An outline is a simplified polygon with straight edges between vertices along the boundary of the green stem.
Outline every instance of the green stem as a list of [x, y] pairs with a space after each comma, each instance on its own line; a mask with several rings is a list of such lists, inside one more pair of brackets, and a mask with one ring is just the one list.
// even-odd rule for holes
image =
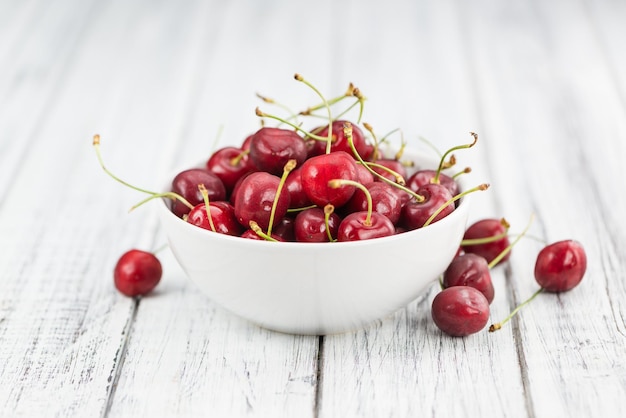
[[491, 269], [496, 265], [508, 254], [516, 243], [523, 237], [530, 227], [534, 219], [534, 214], [531, 214], [529, 221], [523, 231], [516, 237], [514, 241], [496, 256], [487, 266]]
[[447, 201], [438, 208], [427, 220], [422, 227], [425, 227], [432, 223], [437, 216], [448, 206], [461, 198], [466, 195], [473, 192], [487, 190], [489, 186], [488, 184], [482, 184], [457, 195]]
[[528, 304], [544, 290], [543, 288], [540, 288], [529, 298], [521, 304], [514, 309], [505, 319], [500, 322], [492, 324], [489, 328], [489, 332], [494, 332], [500, 329], [506, 323], [524, 307]]

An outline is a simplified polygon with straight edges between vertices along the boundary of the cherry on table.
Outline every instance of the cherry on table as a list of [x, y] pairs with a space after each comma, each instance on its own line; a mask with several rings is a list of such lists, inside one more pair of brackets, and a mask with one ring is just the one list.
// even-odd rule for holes
[[[462, 248], [465, 253], [473, 253], [481, 256], [486, 259], [489, 264], [504, 251], [510, 244], [508, 233], [509, 226], [508, 222], [504, 219], [487, 218], [478, 221], [474, 223], [465, 231], [462, 243]], [[509, 252], [499, 261], [502, 262], [508, 260], [511, 253]]]
[[443, 274], [443, 287], [447, 288], [455, 286], [467, 286], [472, 287], [480, 291], [486, 298], [489, 304], [493, 301], [495, 293], [494, 287], [491, 278], [489, 265], [483, 257], [475, 254], [470, 253], [456, 256], [449, 265]]
[[587, 259], [585, 251], [583, 247], [578, 241], [570, 240], [563, 240], [548, 245], [541, 250], [537, 257], [534, 271], [534, 275], [537, 282], [543, 289], [549, 292], [562, 292], [570, 290], [580, 283], [586, 271], [587, 265]]
[[483, 329], [486, 325], [489, 319], [489, 303], [486, 297], [479, 291], [473, 287], [465, 286], [454, 286], [445, 289], [438, 293], [433, 300], [431, 308], [431, 315], [434, 322], [439, 329], [450, 336], [461, 337], [473, 334]]
[[114, 269], [114, 283], [119, 292], [129, 297], [142, 296], [147, 294], [153, 290], [160, 281], [162, 274], [162, 267], [160, 261], [153, 253], [135, 249], [131, 249], [122, 255], [119, 259]]

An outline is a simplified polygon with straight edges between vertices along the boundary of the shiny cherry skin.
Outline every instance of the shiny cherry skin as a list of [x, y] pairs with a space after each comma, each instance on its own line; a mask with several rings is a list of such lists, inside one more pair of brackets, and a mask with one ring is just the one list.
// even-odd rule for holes
[[[402, 210], [402, 202], [399, 194], [395, 192], [395, 187], [387, 183], [379, 182], [373, 182], [365, 185], [371, 196], [372, 202], [372, 210], [383, 215], [387, 216], [394, 225], [399, 221]], [[359, 189], [357, 189], [349, 202], [345, 205], [344, 210], [351, 212], [366, 211], [368, 203], [365, 193]]]
[[[423, 169], [415, 172], [406, 180], [406, 186], [411, 190], [416, 192], [421, 187], [427, 184], [432, 184], [437, 175], [437, 170]], [[452, 178], [440, 172], [439, 179], [439, 183], [448, 188], [453, 197], [459, 193], [459, 187], [457, 182]]]
[[347, 203], [354, 193], [355, 187], [351, 185], [345, 185], [337, 188], [333, 188], [328, 185], [329, 181], [335, 179], [339, 179], [357, 181], [357, 172], [356, 163], [353, 157], [346, 152], [340, 151], [330, 153], [312, 157], [305, 161], [301, 170], [301, 176], [302, 186], [306, 194], [311, 202], [316, 205], [322, 207], [329, 203], [338, 208]]
[[[405, 166], [399, 161], [394, 159], [379, 159], [374, 162], [389, 169], [390, 169], [406, 181], [407, 173]], [[390, 173], [390, 172], [379, 167], [373, 166], [372, 169], [380, 175], [389, 180], [394, 182], [398, 182], [396, 176]], [[378, 176], [374, 179], [377, 181], [382, 181]]]
[[[472, 224], [466, 231], [463, 238], [464, 240], [485, 238], [497, 236], [506, 233], [507, 229], [503, 224], [501, 219], [486, 218], [478, 221]], [[481, 244], [463, 245], [463, 252], [476, 254], [483, 257], [489, 263], [497, 257], [503, 251], [510, 246], [510, 241], [506, 235], [501, 238], [494, 241]], [[511, 252], [508, 252], [500, 261], [499, 263], [506, 261], [510, 258]]]
[[487, 299], [480, 291], [472, 287], [466, 286], [453, 286], [443, 290], [434, 298], [431, 308], [431, 316], [437, 327], [445, 333], [451, 336], [458, 337], [467, 336], [478, 332], [485, 327], [489, 319], [489, 303]]
[[357, 170], [357, 179], [361, 184], [366, 185], [371, 183], [374, 182], [374, 176], [366, 167], [361, 164], [356, 164]]
[[[413, 199], [404, 205], [402, 212], [400, 223], [409, 230], [413, 230], [423, 227], [427, 221], [438, 209], [446, 204], [453, 197], [447, 188], [440, 184], [431, 183], [423, 186], [417, 190], [417, 194], [425, 198], [420, 202]], [[453, 203], [450, 203], [439, 213], [431, 223], [439, 221], [453, 212], [455, 207]]]
[[263, 127], [256, 132], [251, 138], [249, 152], [252, 163], [260, 170], [265, 171], [280, 176], [286, 163], [291, 159], [295, 159], [298, 167], [307, 159], [307, 149], [304, 140], [295, 132], [291, 130], [269, 127]]
[[[204, 168], [191, 168], [178, 173], [172, 181], [171, 191], [184, 197], [190, 204], [194, 206], [204, 202], [203, 197], [197, 186], [203, 184], [207, 190], [210, 201], [218, 201], [225, 200], [226, 196], [226, 189], [222, 181], [215, 174]], [[174, 200], [171, 211], [180, 217], [190, 212], [189, 208], [178, 200]]]
[[337, 241], [341, 242], [366, 240], [390, 236], [395, 234], [395, 228], [392, 222], [386, 216], [373, 212], [371, 214], [370, 223], [366, 224], [367, 215], [367, 211], [355, 212], [348, 215], [341, 221], [337, 234]]
[[[252, 173], [245, 177], [237, 189], [237, 193], [234, 204], [236, 218], [241, 225], [248, 228], [250, 221], [255, 221], [265, 232], [268, 228], [273, 204], [280, 182], [280, 178], [269, 173], [260, 171]], [[277, 203], [273, 223], [275, 227], [286, 214], [290, 203], [290, 195], [283, 189]]]
[[545, 290], [551, 292], [562, 292], [570, 290], [580, 283], [586, 271], [587, 265], [587, 258], [586, 253], [581, 243], [573, 240], [565, 240], [549, 244], [541, 250], [537, 257], [534, 272], [535, 278], [539, 285]]
[[487, 261], [482, 257], [475, 254], [463, 254], [455, 257], [449, 265], [443, 274], [443, 287], [446, 288], [454, 286], [470, 286], [480, 291], [486, 298], [490, 305], [494, 299], [495, 290], [491, 279], [490, 270]]
[[[329, 242], [328, 234], [325, 219], [325, 214], [323, 209], [315, 207], [304, 210], [298, 213], [294, 222], [294, 230], [295, 240], [299, 242]], [[340, 217], [335, 213], [330, 213], [328, 221], [328, 225], [331, 237], [336, 240], [339, 225], [341, 221]]]
[[[345, 135], [344, 130], [344, 124], [348, 121], [342, 120], [337, 120], [332, 122], [332, 129], [331, 152], [340, 151], [353, 155], [353, 152]], [[351, 123], [352, 131], [352, 140], [356, 150], [365, 161], [370, 158], [373, 148], [368, 145], [360, 128], [356, 125]], [[314, 155], [320, 155], [326, 152], [326, 141], [316, 140], [314, 146], [316, 150], [310, 154]], [[327, 138], [328, 134], [328, 124], [314, 129], [311, 132], [321, 137]]]
[[257, 170], [249, 157], [248, 153], [239, 148], [233, 147], [224, 147], [216, 151], [211, 155], [206, 164], [208, 170], [221, 179], [226, 189], [227, 194], [231, 193], [237, 181], [244, 175], [250, 172]]
[[[209, 202], [211, 219], [215, 228], [215, 232], [228, 235], [237, 236], [241, 235], [243, 228], [236, 219], [234, 208], [230, 203], [223, 201]], [[195, 206], [189, 213], [187, 218], [187, 222], [199, 227], [212, 231], [211, 224], [207, 215], [206, 206], [203, 202]]]
[[118, 261], [114, 269], [114, 284], [118, 291], [127, 296], [132, 297], [145, 295], [152, 291], [160, 281], [162, 274], [162, 266], [158, 258], [152, 253], [136, 249], [132, 249], [123, 254]]
[[[242, 233], [241, 238], [242, 238], [261, 241], [269, 241], [263, 237], [260, 236], [255, 232], [251, 229], [247, 229]], [[285, 239], [282, 237], [273, 233], [272, 234], [272, 238], [277, 241], [280, 242], [285, 242]]]
[[302, 184], [301, 167], [298, 167], [291, 172], [290, 172], [286, 179], [284, 187], [288, 192], [290, 196], [290, 208], [302, 208], [306, 207], [311, 206], [311, 202], [304, 190]]
[[295, 240], [294, 225], [295, 221], [293, 217], [285, 216], [279, 221], [275, 227], [273, 227], [272, 234], [273, 237], [278, 237], [282, 238], [285, 242], [294, 242]]

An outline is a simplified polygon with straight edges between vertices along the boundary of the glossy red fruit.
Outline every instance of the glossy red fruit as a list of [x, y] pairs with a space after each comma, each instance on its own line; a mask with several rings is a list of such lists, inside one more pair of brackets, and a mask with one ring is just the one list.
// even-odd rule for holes
[[[181, 172], [176, 175], [172, 182], [171, 191], [184, 197], [190, 204], [194, 206], [204, 202], [203, 197], [197, 186], [203, 184], [207, 190], [210, 201], [218, 201], [225, 200], [226, 196], [226, 190], [222, 181], [215, 174], [204, 168], [192, 168]], [[172, 206], [172, 212], [181, 217], [190, 212], [189, 208], [178, 200], [175, 200]]]
[[[380, 175], [389, 180], [393, 182], [398, 182], [397, 176], [399, 176], [406, 181], [407, 174], [406, 169], [403, 164], [399, 161], [394, 159], [377, 159], [375, 163], [389, 169], [395, 173], [395, 175], [390, 172], [389, 171], [379, 167], [373, 166], [372, 169]], [[377, 181], [382, 181], [378, 176], [374, 179]]]
[[162, 267], [160, 262], [154, 254], [142, 250], [132, 249], [122, 255], [118, 261], [114, 269], [114, 283], [119, 292], [127, 296], [133, 297], [146, 295], [156, 287], [162, 276]]
[[445, 204], [453, 197], [447, 188], [439, 184], [427, 184], [418, 189], [417, 194], [425, 198], [420, 203], [414, 199], [405, 204], [402, 211], [400, 224], [409, 230], [422, 228], [428, 220], [440, 207], [445, 207], [434, 219], [431, 223], [437, 222], [454, 211], [455, 207], [453, 203]]
[[[295, 240], [299, 242], [329, 242], [329, 234], [327, 230], [325, 219], [325, 214], [323, 209], [315, 207], [299, 212], [294, 221], [294, 230]], [[328, 228], [330, 232], [330, 236], [336, 239], [339, 225], [341, 221], [340, 217], [335, 213], [330, 213], [328, 221]]]
[[489, 302], [482, 293], [473, 287], [465, 286], [454, 286], [443, 290], [434, 298], [431, 309], [431, 315], [437, 327], [450, 336], [461, 337], [473, 334], [483, 329], [486, 325], [489, 319]]
[[348, 215], [341, 221], [337, 234], [337, 241], [341, 242], [366, 240], [390, 236], [395, 234], [395, 228], [392, 222], [385, 216], [372, 211], [369, 224], [366, 221], [368, 213], [366, 210], [361, 212], [355, 212]]
[[[342, 120], [337, 120], [332, 122], [332, 134], [331, 152], [342, 151], [347, 153], [352, 156], [353, 152], [345, 135], [344, 130], [344, 124], [348, 121]], [[368, 145], [362, 132], [358, 126], [352, 123], [352, 138], [355, 148], [361, 157], [366, 161], [370, 156], [372, 151], [372, 147]], [[325, 153], [326, 145], [326, 141], [315, 141], [315, 152], [312, 152], [312, 155], [320, 155]], [[326, 138], [328, 134], [328, 124], [314, 129], [311, 132], [321, 137]]]
[[[462, 240], [470, 240], [493, 237], [506, 234], [507, 228], [502, 219], [493, 219], [489, 218], [480, 220], [471, 225], [466, 231]], [[503, 237], [494, 241], [480, 244], [463, 245], [463, 251], [466, 253], [471, 253], [479, 255], [486, 259], [489, 264], [494, 259], [510, 245], [509, 238], [505, 235]], [[510, 258], [511, 252], [508, 252], [500, 261], [500, 263]]]
[[252, 137], [250, 141], [250, 158], [253, 163], [259, 170], [266, 171], [272, 174], [282, 175], [285, 164], [290, 160], [295, 159], [298, 167], [307, 159], [307, 148], [303, 139], [295, 131], [270, 127], [263, 127], [256, 132]]
[[311, 201], [306, 194], [302, 186], [301, 167], [299, 167], [294, 170], [290, 172], [286, 179], [284, 187], [290, 195], [290, 208], [303, 208], [311, 205]]
[[[399, 194], [395, 191], [395, 187], [387, 183], [379, 182], [373, 182], [365, 185], [371, 195], [372, 203], [372, 210], [380, 214], [387, 216], [393, 224], [396, 224], [400, 218], [402, 210], [402, 201]], [[363, 191], [357, 189], [349, 202], [345, 205], [344, 209], [349, 212], [367, 211], [368, 205], [367, 197]]]
[[[416, 192], [421, 187], [427, 184], [432, 184], [437, 175], [437, 170], [423, 169], [412, 174], [406, 181], [406, 186], [410, 189]], [[457, 182], [452, 178], [440, 172], [439, 179], [439, 183], [448, 188], [453, 197], [459, 193], [459, 187]]]
[[[280, 182], [280, 178], [266, 172], [254, 172], [245, 177], [237, 189], [234, 206], [237, 219], [240, 224], [245, 227], [249, 227], [250, 221], [255, 221], [264, 231], [268, 229], [273, 204]], [[276, 226], [286, 214], [290, 203], [290, 194], [283, 189], [277, 203], [272, 226]]]
[[213, 173], [222, 180], [228, 194], [231, 193], [236, 183], [243, 175], [256, 170], [256, 168], [250, 159], [248, 153], [239, 148], [233, 147], [225, 147], [216, 151], [212, 154], [207, 162], [207, 169]]
[[549, 245], [543, 248], [537, 256], [534, 273], [536, 280], [543, 289], [552, 292], [563, 292], [571, 289], [578, 285], [582, 279], [586, 271], [587, 265], [587, 260], [586, 253], [583, 247], [579, 242], [572, 240], [564, 240]]
[[481, 291], [491, 305], [494, 298], [495, 290], [491, 279], [490, 270], [487, 261], [482, 257], [475, 254], [465, 254], [456, 256], [449, 265], [443, 275], [443, 287], [446, 288], [454, 286], [469, 286]]
[[355, 160], [348, 153], [341, 151], [329, 153], [310, 158], [302, 165], [301, 174], [302, 188], [312, 203], [322, 207], [329, 203], [338, 208], [348, 202], [355, 190], [355, 186], [345, 185], [337, 188], [333, 188], [328, 185], [330, 180], [338, 179], [356, 181], [357, 179], [357, 170]]
[[[211, 218], [215, 232], [228, 235], [237, 236], [241, 235], [243, 229], [237, 220], [235, 214], [234, 207], [226, 201], [217, 201], [209, 203]], [[209, 230], [213, 230], [207, 214], [205, 203], [202, 203], [195, 206], [190, 212], [187, 218], [187, 222], [193, 225]]]

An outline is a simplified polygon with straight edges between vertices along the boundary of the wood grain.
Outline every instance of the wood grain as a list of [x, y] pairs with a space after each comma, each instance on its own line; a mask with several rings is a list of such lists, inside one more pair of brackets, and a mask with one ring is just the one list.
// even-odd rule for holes
[[[0, 0], [0, 411], [0, 416], [277, 416], [349, 417], [410, 416], [602, 417], [620, 415], [626, 393], [626, 226], [622, 163], [626, 158], [626, 59], [624, 51], [626, 7], [618, 1], [457, 1], [331, 2], [237, 1], [229, 2], [190, 0], [167, 2]], [[564, 294], [542, 294], [497, 333], [482, 332], [463, 339], [445, 337], [430, 320], [430, 305], [438, 290], [436, 283], [405, 308], [356, 332], [320, 337], [295, 336], [266, 331], [216, 306], [188, 280], [167, 248], [158, 253], [166, 272], [156, 293], [136, 301], [117, 294], [110, 278], [117, 257], [130, 248], [157, 249], [166, 242], [150, 203], [128, 214], [128, 208], [144, 197], [106, 177], [98, 165], [91, 144], [92, 134], [102, 134], [102, 153], [109, 169], [141, 187], [160, 188], [166, 172], [203, 160], [217, 146], [239, 143], [260, 125], [253, 108], [275, 109], [254, 97], [258, 92], [299, 109], [318, 99], [312, 91], [292, 79], [297, 71], [331, 96], [353, 82], [368, 96], [364, 119], [381, 135], [398, 127], [411, 148], [429, 149], [420, 136], [442, 149], [468, 141], [470, 130], [480, 134], [476, 148], [456, 153], [460, 165], [472, 167], [471, 181], [491, 183], [491, 188], [472, 199], [472, 218], [507, 217], [514, 232], [520, 232], [533, 212], [532, 239], [521, 240], [508, 263], [491, 270], [497, 293], [490, 314], [496, 322], [538, 288], [533, 278], [534, 260], [543, 243], [569, 238], [581, 240], [589, 257], [588, 275], [578, 288]], [[410, 262], [382, 254], [379, 263]]]

